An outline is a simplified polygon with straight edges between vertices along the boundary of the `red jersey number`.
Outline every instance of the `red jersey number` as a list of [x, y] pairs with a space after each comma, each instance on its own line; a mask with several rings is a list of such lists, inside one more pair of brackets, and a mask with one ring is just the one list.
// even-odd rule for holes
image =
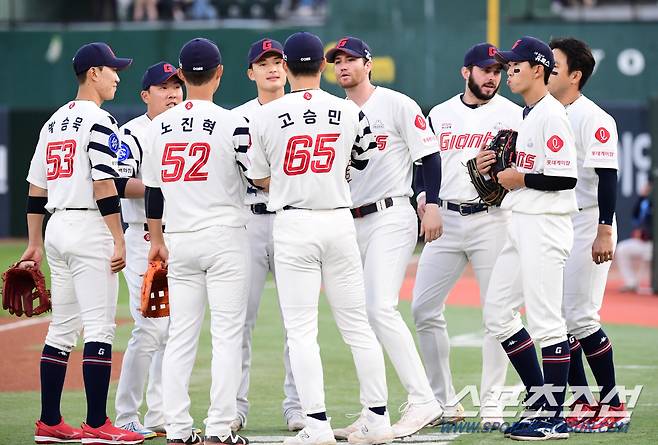
[[[283, 168], [285, 174], [291, 176], [303, 174], [308, 170], [309, 166], [314, 173], [325, 173], [331, 171], [335, 157], [335, 148], [326, 144], [338, 141], [340, 134], [317, 134], [314, 145], [313, 138], [309, 135], [302, 135], [294, 136], [290, 138], [287, 145]], [[308, 149], [314, 146], [312, 154]]]
[[[183, 178], [183, 181], [206, 181], [208, 177], [208, 173], [202, 169], [208, 161], [210, 153], [210, 146], [206, 143], [197, 142], [192, 144], [184, 143], [169, 143], [165, 145], [162, 158], [162, 163], [161, 178], [163, 182], [175, 182]], [[184, 155], [186, 151], [188, 156], [196, 159], [189, 170], [183, 175], [185, 168], [186, 159]]]
[[73, 162], [75, 154], [76, 144], [76, 140], [64, 140], [66, 141], [49, 142], [46, 148], [47, 180], [54, 180], [60, 178], [67, 178], [73, 176]]

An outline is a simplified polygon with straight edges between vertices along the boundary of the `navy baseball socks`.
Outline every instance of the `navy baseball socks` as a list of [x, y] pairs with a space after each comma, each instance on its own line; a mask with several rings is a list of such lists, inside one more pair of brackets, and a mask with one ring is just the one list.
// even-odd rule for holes
[[568, 336], [570, 348], [570, 362], [568, 382], [572, 390], [579, 387], [574, 404], [589, 405], [594, 399], [589, 388], [583, 362], [582, 351], [582, 347], [579, 341], [574, 336], [569, 334]]
[[60, 404], [65, 378], [69, 353], [48, 345], [44, 345], [40, 362], [41, 400], [41, 411], [40, 420], [47, 425], [52, 426], [58, 425], [61, 421]]
[[615, 389], [616, 383], [612, 346], [609, 339], [603, 330], [599, 329], [598, 331], [580, 340], [581, 345], [598, 386], [601, 386], [600, 396], [600, 400], [614, 407], [619, 407], [621, 403]]
[[112, 344], [97, 342], [87, 342], [84, 346], [82, 365], [84, 382], [87, 404], [87, 417], [86, 424], [93, 428], [98, 428], [104, 425], [107, 418], [106, 407], [111, 371], [111, 362]]
[[[530, 398], [533, 393], [532, 387], [542, 387], [544, 384], [544, 379], [537, 357], [533, 341], [532, 340], [525, 328], [523, 328], [515, 334], [501, 343], [503, 348], [526, 388], [527, 395], [526, 400]], [[542, 407], [545, 401], [545, 397], [541, 397], [526, 409], [536, 411]]]
[[[551, 390], [551, 395], [546, 406], [547, 410], [553, 413], [553, 417], [561, 417], [562, 413], [562, 407], [564, 403], [567, 383], [569, 374], [570, 360], [570, 350], [569, 343], [566, 339], [565, 341], [549, 346], [542, 348], [542, 359], [544, 379], [545, 384], [548, 386], [547, 390]], [[559, 388], [553, 391], [551, 388]]]

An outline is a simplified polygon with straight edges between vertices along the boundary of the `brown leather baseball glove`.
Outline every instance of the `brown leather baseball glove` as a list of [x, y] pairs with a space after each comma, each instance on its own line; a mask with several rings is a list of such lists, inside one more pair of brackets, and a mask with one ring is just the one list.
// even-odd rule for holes
[[167, 265], [162, 261], [150, 261], [147, 270], [144, 275], [141, 291], [141, 312], [144, 317], [149, 318], [169, 317], [169, 298], [167, 276]]
[[[28, 317], [41, 314], [51, 310], [50, 290], [46, 289], [45, 277], [37, 265], [20, 266], [27, 261], [19, 261], [13, 265], [6, 271], [2, 275], [3, 284], [2, 289], [3, 308], [13, 314], [19, 317], [24, 314]], [[34, 300], [38, 300], [38, 306], [34, 307]]]

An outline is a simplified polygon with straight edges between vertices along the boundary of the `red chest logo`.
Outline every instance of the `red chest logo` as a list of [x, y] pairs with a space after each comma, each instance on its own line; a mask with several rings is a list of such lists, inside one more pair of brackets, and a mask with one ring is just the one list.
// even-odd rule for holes
[[188, 111], [189, 110], [193, 107], [193, 103], [189, 102], [188, 101], [185, 105], [185, 107]]
[[388, 135], [376, 135], [375, 139], [377, 146], [377, 147], [380, 151], [385, 149], [387, 143]]
[[547, 146], [551, 151], [556, 152], [560, 151], [564, 144], [563, 140], [558, 136], [554, 135], [549, 138], [547, 142]]
[[414, 122], [415, 126], [421, 130], [425, 130], [426, 128], [426, 122], [424, 118], [420, 115], [417, 115]]
[[75, 106], [75, 102], [71, 102], [68, 107], [70, 109], [71, 109]]
[[305, 98], [303, 99], [310, 100], [312, 98], [312, 94], [309, 92], [305, 92], [303, 96]]
[[150, 242], [151, 238], [150, 233], [146, 233], [144, 236], [144, 240], [148, 242]]
[[608, 130], [603, 127], [601, 127], [597, 129], [595, 133], [595, 137], [598, 141], [602, 143], [606, 143], [610, 138], [610, 134]]

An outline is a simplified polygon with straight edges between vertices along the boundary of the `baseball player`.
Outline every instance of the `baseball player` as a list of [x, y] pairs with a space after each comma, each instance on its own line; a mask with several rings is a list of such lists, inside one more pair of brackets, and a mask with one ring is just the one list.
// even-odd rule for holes
[[[123, 272], [129, 289], [131, 314], [135, 324], [123, 358], [121, 373], [117, 389], [115, 405], [116, 411], [115, 423], [123, 428], [140, 433], [147, 439], [155, 436], [156, 432], [164, 432], [164, 416], [162, 404], [162, 385], [161, 372], [162, 360], [169, 324], [168, 318], [144, 318], [140, 312], [142, 279], [148, 264], [147, 257], [150, 246], [144, 206], [144, 187], [141, 181], [142, 145], [145, 140], [145, 134], [152, 119], [166, 110], [180, 103], [183, 97], [182, 84], [173, 65], [166, 62], [160, 62], [149, 67], [143, 75], [141, 97], [147, 107], [147, 112], [120, 127], [122, 148], [118, 153], [119, 172], [128, 182], [126, 186], [138, 188], [137, 199], [123, 199], [122, 204], [122, 219], [128, 226], [125, 233], [127, 243], [126, 260], [127, 265]], [[148, 386], [146, 394], [147, 410], [144, 420], [145, 428], [140, 422], [138, 410], [142, 403], [147, 376]]]
[[[424, 246], [418, 264], [413, 292], [412, 312], [417, 330], [420, 347], [434, 395], [444, 408], [443, 421], [455, 421], [463, 417], [463, 406], [450, 402], [455, 396], [449, 361], [450, 345], [444, 313], [445, 301], [451, 289], [462, 274], [466, 265], [470, 260], [479, 285], [482, 305], [489, 282], [493, 265], [504, 242], [509, 212], [477, 203], [478, 197], [464, 166], [469, 159], [475, 157], [482, 145], [488, 143], [500, 129], [518, 129], [522, 119], [521, 107], [497, 94], [501, 79], [501, 64], [493, 58], [497, 48], [488, 42], [472, 46], [466, 53], [461, 71], [465, 84], [464, 92], [432, 108], [428, 116], [428, 124], [437, 137], [441, 151], [441, 187], [439, 192], [444, 224], [444, 233], [441, 238]], [[499, 343], [493, 336], [485, 334], [482, 347], [481, 406], [480, 415], [484, 422], [503, 424], [502, 409], [495, 401], [494, 388], [505, 384], [508, 361]], [[423, 186], [418, 196], [418, 214], [422, 219], [426, 206], [426, 193]], [[423, 184], [424, 172], [419, 170], [416, 183]]]
[[[195, 38], [184, 45], [179, 54], [180, 66], [179, 75], [185, 83], [187, 94], [185, 101], [155, 117], [149, 126], [143, 166], [147, 221], [151, 238], [149, 260], [160, 258], [168, 261], [168, 275], [170, 310], [170, 328], [162, 365], [163, 375], [165, 422], [168, 443], [245, 444], [247, 440], [231, 432], [230, 423], [237, 417], [236, 396], [240, 382], [241, 348], [249, 279], [249, 246], [245, 227], [244, 190], [241, 170], [246, 164], [249, 133], [243, 118], [212, 103], [213, 96], [218, 88], [223, 70], [220, 52], [215, 43], [203, 38]], [[212, 355], [210, 401], [204, 440], [193, 431], [188, 389], [207, 303], [210, 307], [210, 328], [213, 346]], [[162, 232], [163, 198], [167, 201], [166, 217], [167, 247]]]
[[[565, 323], [562, 313], [563, 272], [573, 241], [573, 228], [570, 215], [578, 209], [574, 190], [577, 174], [575, 141], [564, 107], [547, 91], [547, 82], [554, 65], [553, 53], [545, 43], [527, 35], [516, 42], [510, 51], [497, 52], [495, 57], [508, 66], [508, 85], [513, 93], [521, 95], [526, 105], [523, 111], [524, 118], [518, 130], [515, 167], [508, 168], [498, 174], [498, 182], [509, 191], [500, 206], [511, 211], [505, 242], [494, 265], [484, 303], [484, 320], [486, 331], [498, 339], [528, 391], [526, 403], [534, 413], [506, 431], [516, 440], [540, 440], [568, 438], [568, 428], [561, 414], [568, 374], [570, 356]], [[480, 172], [486, 174], [495, 160], [493, 151], [485, 150], [476, 156]], [[542, 374], [532, 339], [540, 343], [543, 366]], [[518, 310], [524, 304], [530, 334], [524, 327]]]
[[571, 358], [569, 373], [570, 387], [588, 388], [582, 357], [584, 352], [597, 383], [601, 388], [599, 406], [595, 406], [591, 393], [579, 391], [574, 411], [588, 412], [597, 416], [580, 419], [584, 413], [572, 415], [571, 419], [575, 431], [601, 432], [628, 424], [631, 420], [616, 392], [615, 374], [611, 341], [601, 327], [599, 315], [608, 274], [617, 238], [614, 214], [616, 201], [618, 159], [617, 154], [618, 135], [615, 120], [581, 92], [593, 71], [595, 60], [587, 44], [574, 38], [553, 39], [549, 44], [553, 51], [555, 65], [548, 87], [552, 95], [564, 105], [575, 136], [578, 159], [578, 182], [575, 189], [579, 211], [572, 216], [574, 231], [574, 242], [571, 254], [565, 267], [563, 311], [570, 337]]
[[[44, 244], [41, 233], [46, 210], [52, 215], [46, 227], [45, 250], [51, 272], [52, 314], [40, 362], [41, 388], [41, 415], [36, 424], [35, 443], [79, 442], [117, 444], [136, 444], [144, 442], [143, 436], [114, 427], [105, 413], [110, 378], [112, 345], [115, 329], [115, 316], [118, 291], [118, 272], [125, 266], [125, 245], [120, 218], [120, 200], [114, 180], [118, 177], [117, 153], [120, 147], [119, 133], [115, 119], [99, 107], [104, 101], [113, 99], [119, 82], [118, 71], [129, 66], [132, 59], [117, 58], [106, 43], [96, 42], [82, 46], [73, 57], [73, 67], [78, 80], [78, 89], [76, 98], [58, 109], [42, 127], [27, 178], [29, 189], [27, 212], [29, 244], [21, 259], [41, 263]], [[87, 404], [87, 417], [80, 430], [65, 423], [59, 411], [68, 358], [82, 329], [84, 329], [83, 374]]]
[[326, 66], [322, 41], [312, 33], [300, 32], [289, 36], [284, 45], [284, 65], [291, 87], [291, 93], [259, 108], [250, 123], [252, 142], [248, 175], [256, 185], [269, 191], [268, 210], [277, 212], [274, 219], [273, 232], [277, 286], [289, 347], [291, 364], [301, 403], [307, 417], [305, 426], [296, 436], [285, 439], [284, 445], [324, 445], [336, 443], [326, 414], [322, 368], [317, 340], [318, 328], [318, 298], [322, 281], [336, 322], [345, 342], [351, 347], [360, 384], [364, 426], [348, 436], [348, 442], [367, 444], [388, 442], [394, 437], [386, 407], [387, 395], [383, 354], [367, 318], [362, 270], [353, 219], [349, 209], [352, 205], [346, 175], [347, 167], [364, 168], [376, 145], [364, 115], [354, 103], [337, 98], [320, 89], [321, 72]]
[[[337, 81], [345, 91], [348, 99], [358, 105], [371, 123], [371, 129], [378, 143], [378, 148], [365, 170], [350, 169], [351, 212], [353, 216], [364, 272], [366, 295], [366, 306], [369, 322], [393, 364], [409, 396], [402, 417], [393, 427], [396, 438], [411, 435], [442, 415], [441, 407], [434, 397], [410, 331], [397, 309], [399, 292], [418, 237], [418, 229], [415, 212], [410, 203], [413, 163], [420, 160], [429, 180], [433, 180], [426, 214], [421, 223], [421, 231], [429, 243], [441, 236], [442, 224], [438, 209], [438, 180], [441, 164], [435, 137], [428, 127], [419, 106], [410, 98], [398, 92], [372, 84], [369, 79], [372, 66], [371, 50], [366, 43], [356, 37], [344, 37], [326, 53], [327, 62], [333, 63]], [[346, 438], [364, 424], [363, 416], [349, 426], [335, 431], [336, 438]]]
[[[252, 336], [267, 275], [270, 271], [274, 274], [274, 259], [272, 233], [274, 213], [267, 210], [267, 193], [250, 185], [247, 189], [245, 203], [249, 208], [249, 218], [247, 228], [251, 250], [251, 279], [242, 350], [242, 379], [237, 400], [238, 418], [230, 425], [234, 431], [241, 429], [246, 423], [249, 406], [247, 397], [250, 379], [251, 353]], [[247, 75], [256, 85], [258, 96], [233, 110], [250, 121], [257, 110], [263, 105], [279, 98], [285, 94], [286, 75], [283, 69], [283, 47], [280, 42], [269, 38], [264, 38], [253, 43], [249, 49]], [[290, 365], [287, 340], [284, 345], [284, 363], [285, 371], [283, 412], [289, 431], [300, 431], [305, 424]]]

